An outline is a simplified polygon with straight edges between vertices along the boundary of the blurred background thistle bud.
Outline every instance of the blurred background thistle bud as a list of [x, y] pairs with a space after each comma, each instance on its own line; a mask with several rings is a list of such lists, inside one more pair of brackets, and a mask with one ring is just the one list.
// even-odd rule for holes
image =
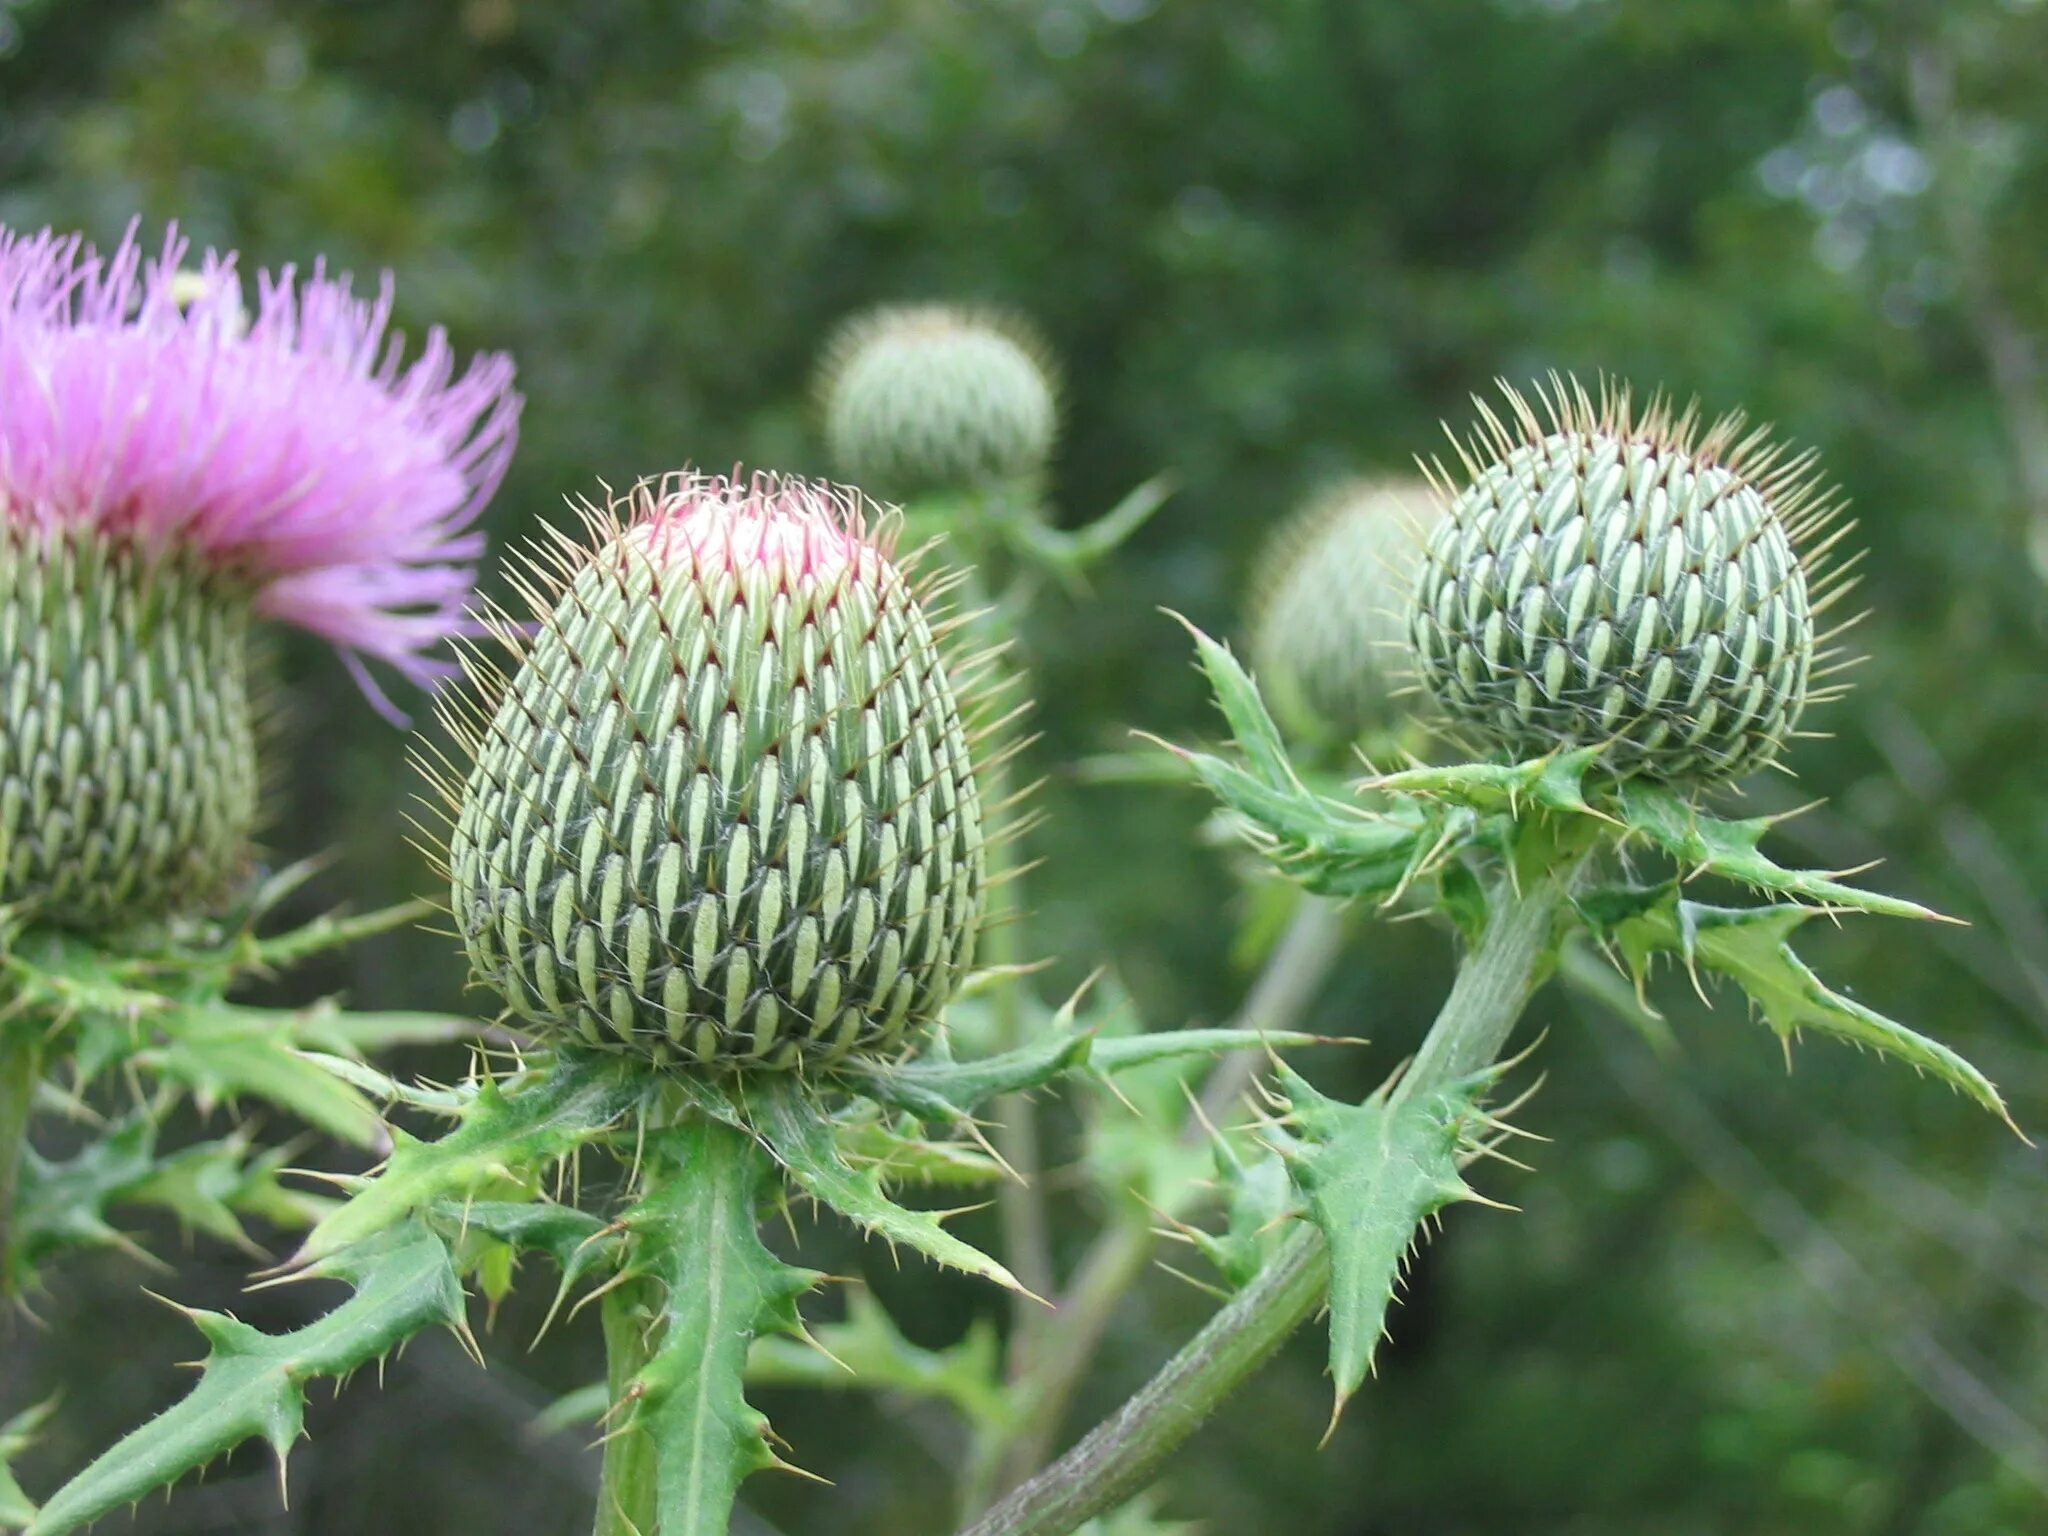
[[873, 308], [844, 322], [824, 350], [817, 386], [830, 460], [836, 475], [896, 502], [936, 494], [999, 490], [1036, 483], [1049, 462], [1057, 429], [1057, 393], [1047, 349], [1029, 323], [1004, 311], [938, 303]]
[[973, 961], [984, 897], [983, 824], [968, 735], [929, 604], [940, 594], [912, 583], [859, 492], [773, 476], [733, 479], [677, 473], [584, 513], [596, 548], [560, 536], [531, 559], [535, 625], [494, 625], [515, 663], [511, 679], [447, 710], [470, 763], [442, 783], [453, 819], [448, 851], [454, 914], [476, 975], [539, 1033], [694, 1066], [816, 1067], [894, 1052], [932, 1025]]
[[458, 378], [452, 348], [438, 329], [409, 366], [390, 327], [391, 283], [373, 301], [354, 296], [347, 276], [260, 274], [252, 313], [230, 254], [186, 265], [187, 243], [170, 232], [157, 258], [146, 258], [133, 232], [104, 256], [77, 236], [0, 230], [0, 629], [7, 667], [0, 750], [0, 904], [52, 924], [97, 931], [205, 909], [223, 897], [246, 865], [257, 814], [256, 738], [247, 646], [254, 625], [271, 619], [315, 633], [337, 646], [375, 703], [389, 709], [363, 665], [371, 658], [422, 684], [447, 670], [428, 653], [461, 626], [482, 538], [470, 527], [499, 482], [514, 445], [519, 404], [507, 358], [480, 356]]
[[1442, 505], [1426, 481], [1412, 478], [1355, 478], [1328, 488], [1310, 500], [1270, 536], [1254, 576], [1247, 624], [1250, 656], [1265, 697], [1283, 726], [1306, 742], [1345, 746], [1396, 732], [1407, 713], [1395, 695], [1407, 684], [1407, 596], [1424, 537]]
[[1608, 772], [1698, 787], [1731, 781], [1776, 761], [1830, 666], [1817, 619], [1850, 585], [1848, 565], [1828, 569], [1828, 553], [1849, 530], [1808, 453], [1790, 454], [1735, 413], [1704, 426], [1696, 406], [1677, 412], [1660, 396], [1638, 411], [1625, 388], [1603, 387], [1596, 401], [1577, 382], [1554, 377], [1533, 402], [1508, 389], [1505, 417], [1481, 402], [1482, 426], [1460, 450], [1467, 484], [1453, 492], [1421, 559], [1413, 590], [1410, 632], [1420, 679], [1452, 722], [1513, 759], [1596, 745]]

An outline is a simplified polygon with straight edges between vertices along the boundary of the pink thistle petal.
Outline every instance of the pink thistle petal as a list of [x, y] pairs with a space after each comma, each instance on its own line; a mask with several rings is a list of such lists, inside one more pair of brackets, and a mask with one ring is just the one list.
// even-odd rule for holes
[[471, 626], [465, 615], [483, 542], [473, 525], [501, 481], [515, 446], [521, 402], [508, 356], [480, 354], [458, 373], [454, 348], [436, 327], [411, 363], [390, 323], [394, 290], [387, 274], [373, 300], [356, 296], [347, 274], [258, 273], [252, 314], [233, 257], [210, 251], [188, 268], [189, 243], [170, 230], [158, 257], [145, 259], [133, 226], [109, 257], [76, 236], [0, 230], [0, 514], [20, 524], [93, 527], [158, 549], [191, 552], [224, 577], [251, 585], [260, 614], [322, 636], [343, 652], [374, 698], [362, 661], [380, 660], [414, 684], [430, 684], [448, 669], [431, 652]]

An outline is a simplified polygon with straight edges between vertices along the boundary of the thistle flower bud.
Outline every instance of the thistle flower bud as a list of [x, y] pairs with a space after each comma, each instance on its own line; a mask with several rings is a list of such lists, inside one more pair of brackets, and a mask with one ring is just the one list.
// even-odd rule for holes
[[594, 552], [563, 539], [536, 563], [535, 629], [498, 625], [518, 664], [499, 701], [450, 720], [475, 758], [454, 799], [449, 855], [455, 917], [477, 975], [540, 1032], [696, 1066], [814, 1067], [890, 1051], [933, 1023], [970, 965], [981, 916], [984, 868], [981, 811], [960, 710], [921, 597], [869, 527], [858, 493], [765, 475], [746, 482], [677, 474], [586, 515], [599, 546]]
[[8, 657], [0, 746], [0, 902], [26, 905], [40, 920], [97, 930], [209, 903], [231, 883], [243, 864], [257, 808], [257, 771], [245, 649], [251, 614], [249, 595], [181, 560], [155, 558], [86, 530], [21, 527], [0, 514], [0, 653]]
[[818, 386], [830, 456], [837, 474], [894, 499], [939, 491], [977, 489], [1033, 477], [1044, 470], [1058, 425], [1055, 392], [1044, 347], [1026, 324], [998, 312], [934, 304], [878, 308], [847, 321], [827, 346]]
[[1731, 780], [1774, 761], [1815, 694], [1818, 616], [1847, 585], [1818, 581], [1826, 551], [1847, 529], [1822, 537], [1839, 505], [1816, 488], [1810, 453], [1790, 458], [1734, 415], [1702, 428], [1695, 408], [1676, 414], [1659, 399], [1638, 416], [1625, 391], [1604, 391], [1597, 404], [1576, 384], [1553, 378], [1542, 419], [1525, 399], [1509, 390], [1509, 422], [1482, 405], [1484, 428], [1461, 452], [1471, 483], [1453, 497], [1428, 544], [1414, 586], [1409, 630], [1422, 681], [1451, 719], [1515, 758], [1597, 744], [1608, 771], [1697, 786]]
[[1405, 678], [1406, 599], [1425, 526], [1437, 515], [1438, 504], [1426, 481], [1359, 478], [1339, 485], [1313, 499], [1271, 537], [1254, 580], [1249, 629], [1252, 661], [1267, 699], [1283, 722], [1298, 733], [1352, 740], [1389, 724], [1397, 713], [1389, 698]]
[[510, 457], [519, 405], [506, 358], [484, 357], [457, 378], [452, 350], [438, 332], [409, 367], [389, 333], [390, 285], [375, 302], [354, 297], [347, 278], [262, 273], [252, 316], [232, 257], [209, 252], [194, 268], [174, 232], [149, 260], [132, 233], [105, 256], [74, 235], [0, 233], [0, 680], [0, 905], [21, 906], [35, 919], [98, 930], [212, 905], [245, 862], [257, 801], [245, 640], [256, 619], [290, 622], [340, 646], [361, 679], [366, 655], [424, 682], [446, 669], [426, 653], [460, 626], [480, 540], [470, 529]]

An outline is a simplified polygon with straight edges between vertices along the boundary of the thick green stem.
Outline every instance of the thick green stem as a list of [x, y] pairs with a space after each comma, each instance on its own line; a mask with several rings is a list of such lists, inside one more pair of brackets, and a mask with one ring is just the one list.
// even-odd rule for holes
[[[1329, 1265], [1321, 1235], [1306, 1225], [1293, 1234], [1253, 1280], [1117, 1412], [1060, 1459], [962, 1531], [960, 1536], [1064, 1536], [1142, 1490], [1166, 1459], [1322, 1304]], [[1466, 957], [1444, 1006], [1398, 1091], [1405, 1095], [1436, 1091], [1496, 1061], [1548, 963], [1557, 916], [1570, 880], [1563, 870], [1536, 875], [1517, 890], [1502, 886], [1481, 939]]]
[[594, 1536], [654, 1536], [657, 1526], [658, 1491], [656, 1447], [651, 1434], [625, 1424], [630, 1411], [622, 1397], [652, 1356], [659, 1297], [650, 1281], [636, 1280], [619, 1285], [604, 1296], [602, 1309], [610, 1403]]
[[[1019, 1388], [1024, 1409], [1004, 1440], [980, 1448], [967, 1494], [966, 1513], [977, 1513], [993, 1494], [1020, 1483], [1048, 1460], [1072, 1396], [1093, 1360], [1121, 1301], [1144, 1274], [1159, 1240], [1157, 1212], [1121, 1210], [1114, 1224], [1090, 1245], [1057, 1303], [1056, 1327], [1048, 1329], [1041, 1353]], [[1343, 921], [1338, 903], [1307, 895], [1247, 996], [1232, 1027], [1255, 1030], [1293, 1029], [1327, 978], [1341, 947]], [[1263, 1050], [1251, 1049], [1227, 1055], [1214, 1066], [1200, 1096], [1201, 1117], [1191, 1116], [1182, 1129], [1186, 1140], [1199, 1143], [1207, 1126], [1228, 1114], [1269, 1058]], [[1163, 1214], [1180, 1217], [1189, 1201], [1171, 1203]]]
[[36, 1038], [30, 1020], [20, 1019], [0, 1023], [0, 1295], [6, 1294], [10, 1286], [15, 1199], [20, 1166], [41, 1071], [41, 1042]]

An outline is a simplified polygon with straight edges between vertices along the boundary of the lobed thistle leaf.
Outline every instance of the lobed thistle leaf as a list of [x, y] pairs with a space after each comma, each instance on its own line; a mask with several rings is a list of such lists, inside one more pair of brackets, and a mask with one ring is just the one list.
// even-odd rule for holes
[[600, 549], [560, 548], [532, 638], [505, 631], [520, 666], [500, 698], [459, 729], [476, 761], [457, 786], [449, 854], [455, 915], [476, 973], [542, 1034], [698, 1067], [823, 1068], [889, 1054], [931, 1025], [970, 965], [982, 913], [983, 832], [967, 734], [932, 623], [853, 492], [765, 476], [746, 482], [678, 474], [589, 514]]
[[327, 1259], [310, 1274], [344, 1281], [354, 1289], [349, 1299], [306, 1327], [269, 1336], [222, 1313], [187, 1311], [210, 1345], [199, 1381], [180, 1402], [123, 1438], [52, 1495], [28, 1527], [27, 1536], [63, 1536], [193, 1472], [247, 1440], [261, 1438], [273, 1448], [282, 1480], [285, 1459], [302, 1430], [306, 1386], [319, 1377], [338, 1378], [385, 1356], [411, 1337], [437, 1324], [464, 1329], [462, 1291], [445, 1242], [418, 1223], [408, 1223]]
[[1384, 1320], [1405, 1260], [1429, 1218], [1449, 1204], [1479, 1199], [1462, 1178], [1460, 1166], [1476, 1152], [1486, 1120], [1477, 1103], [1500, 1069], [1493, 1069], [1446, 1089], [1416, 1097], [1386, 1086], [1360, 1106], [1324, 1097], [1284, 1064], [1278, 1071], [1278, 1090], [1287, 1105], [1283, 1123], [1296, 1134], [1274, 1140], [1309, 1214], [1328, 1244], [1331, 1268], [1329, 1299], [1332, 1373], [1337, 1396], [1332, 1422], [1364, 1379], [1384, 1329]]
[[1774, 761], [1799, 723], [1817, 674], [1816, 620], [1842, 588], [1814, 585], [1835, 535], [1826, 534], [1839, 506], [1815, 485], [1810, 454], [1790, 458], [1734, 415], [1703, 428], [1695, 408], [1676, 414], [1660, 398], [1638, 413], [1626, 390], [1605, 390], [1596, 404], [1576, 382], [1554, 377], [1537, 395], [1545, 415], [1509, 388], [1507, 423], [1481, 402], [1482, 429], [1458, 451], [1468, 476], [1430, 537], [1415, 582], [1408, 626], [1422, 683], [1455, 725], [1469, 729], [1511, 759], [1537, 758], [1572, 747], [1598, 746], [1607, 771], [1694, 787], [1732, 780]]
[[157, 1122], [144, 1112], [125, 1119], [66, 1160], [46, 1160], [31, 1147], [23, 1149], [7, 1250], [9, 1273], [0, 1277], [0, 1290], [25, 1287], [39, 1265], [72, 1248], [130, 1246], [114, 1222], [115, 1207], [153, 1207], [171, 1213], [187, 1231], [197, 1230], [245, 1250], [255, 1250], [241, 1222], [247, 1216], [288, 1227], [310, 1226], [324, 1209], [324, 1202], [285, 1188], [277, 1179], [288, 1154], [284, 1149], [256, 1150], [246, 1132], [195, 1144], [165, 1156], [157, 1153]]
[[741, 1480], [782, 1463], [768, 1444], [767, 1420], [744, 1400], [744, 1378], [753, 1340], [771, 1332], [802, 1334], [795, 1301], [822, 1277], [781, 1263], [759, 1240], [758, 1202], [772, 1166], [751, 1137], [707, 1116], [696, 1116], [676, 1127], [649, 1151], [660, 1172], [649, 1193], [623, 1215], [633, 1270], [658, 1280], [663, 1292], [659, 1315], [644, 1324], [658, 1335], [650, 1357], [613, 1408], [625, 1416], [615, 1433], [647, 1435], [655, 1451], [658, 1530], [665, 1536], [726, 1536]]
[[990, 1319], [977, 1319], [958, 1342], [940, 1349], [927, 1349], [906, 1339], [880, 1300], [865, 1286], [850, 1286], [844, 1320], [809, 1327], [807, 1339], [775, 1334], [756, 1338], [747, 1362], [747, 1382], [764, 1386], [798, 1386], [821, 1390], [879, 1391], [947, 1402], [969, 1423], [991, 1431], [1015, 1422], [1015, 1406], [1003, 1383], [1001, 1341]]
[[1405, 684], [1406, 597], [1425, 531], [1441, 510], [1427, 482], [1419, 479], [1357, 479], [1326, 490], [1278, 528], [1268, 541], [1254, 577], [1246, 625], [1251, 657], [1266, 694], [1283, 720], [1301, 735], [1352, 740], [1396, 722], [1399, 712], [1392, 696]]
[[1009, 1289], [1029, 1294], [1004, 1266], [944, 1229], [940, 1215], [900, 1206], [888, 1196], [881, 1168], [856, 1169], [845, 1157], [821, 1108], [801, 1087], [783, 1079], [764, 1078], [745, 1086], [736, 1103], [741, 1116], [798, 1188], [874, 1236], [912, 1248], [939, 1264], [990, 1280]]
[[1296, 774], [1280, 732], [1266, 708], [1257, 685], [1228, 648], [1188, 625], [1219, 707], [1245, 760], [1242, 766], [1217, 755], [1163, 744], [1237, 817], [1252, 840], [1285, 873], [1313, 892], [1339, 898], [1393, 896], [1416, 878], [1424, 860], [1444, 853], [1454, 827], [1436, 826], [1399, 800], [1380, 813], [1349, 806], [1313, 791]]
[[2008, 1110], [1992, 1082], [1954, 1050], [1828, 988], [1793, 951], [1789, 939], [1806, 922], [1829, 913], [1824, 908], [1786, 904], [1738, 910], [1682, 900], [1674, 884], [1648, 888], [1612, 888], [1584, 893], [1579, 899], [1580, 912], [1640, 987], [1655, 955], [1678, 956], [1697, 981], [1701, 970], [1726, 975], [1740, 986], [1769, 1025], [1787, 1044], [1800, 1029], [1810, 1029], [1899, 1060], [1941, 1080], [2011, 1124]]
[[394, 1128], [392, 1153], [383, 1168], [313, 1229], [292, 1261], [297, 1266], [311, 1265], [402, 1221], [409, 1214], [439, 1200], [471, 1201], [510, 1191], [530, 1194], [545, 1173], [578, 1148], [607, 1133], [647, 1097], [648, 1086], [617, 1059], [599, 1054], [557, 1056], [545, 1068], [516, 1082], [509, 1092], [486, 1079], [458, 1111], [458, 1125], [435, 1141], [421, 1142]]
[[938, 304], [878, 307], [845, 322], [827, 345], [817, 386], [830, 456], [839, 475], [896, 500], [946, 490], [981, 490], [1034, 476], [1047, 464], [1057, 426], [1057, 399], [1045, 348], [1029, 325], [1003, 312]]

